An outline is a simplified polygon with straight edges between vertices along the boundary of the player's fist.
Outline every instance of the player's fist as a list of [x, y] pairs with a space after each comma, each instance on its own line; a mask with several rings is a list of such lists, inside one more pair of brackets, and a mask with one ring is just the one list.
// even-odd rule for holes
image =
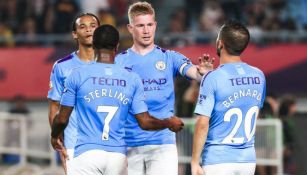
[[178, 132], [183, 129], [184, 124], [182, 120], [179, 118], [175, 116], [172, 117], [166, 120], [170, 121], [169, 122], [169, 129], [174, 132]]

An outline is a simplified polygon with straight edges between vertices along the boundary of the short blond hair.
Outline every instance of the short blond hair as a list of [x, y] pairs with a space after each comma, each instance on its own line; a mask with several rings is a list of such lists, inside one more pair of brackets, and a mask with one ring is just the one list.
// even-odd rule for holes
[[154, 20], [155, 18], [155, 11], [150, 3], [146, 2], [137, 2], [129, 6], [128, 15], [129, 19], [129, 23], [131, 23], [133, 18], [136, 16], [141, 15], [145, 15], [149, 14], [154, 16]]

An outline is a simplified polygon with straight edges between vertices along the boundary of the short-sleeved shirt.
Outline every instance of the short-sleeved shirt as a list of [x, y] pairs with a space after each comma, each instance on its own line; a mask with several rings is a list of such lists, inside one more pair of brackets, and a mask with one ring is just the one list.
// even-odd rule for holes
[[254, 139], [256, 120], [259, 110], [262, 106], [265, 96], [266, 86], [264, 74], [258, 69], [242, 62], [235, 63], [230, 63], [221, 65], [215, 70], [204, 76], [200, 86], [200, 92], [196, 106], [195, 113], [205, 116], [210, 117], [208, 135], [202, 154], [202, 161], [203, 165], [206, 165], [222, 163], [246, 163], [255, 162], [256, 160], [254, 145]]
[[[89, 64], [91, 64], [94, 62], [85, 62], [81, 60], [77, 56], [76, 52], [74, 52], [69, 55], [55, 62], [50, 77], [50, 82], [49, 84], [50, 88], [48, 92], [48, 98], [54, 101], [56, 101], [60, 102], [61, 98], [64, 88], [64, 84], [67, 78], [71, 73], [73, 70], [81, 66]], [[69, 123], [64, 132], [64, 144], [65, 148], [69, 149], [73, 149], [76, 142], [77, 126], [76, 118], [75, 115], [75, 111], [73, 111], [70, 118]]]
[[148, 111], [147, 110], [147, 105], [145, 104], [143, 86], [140, 78], [135, 73], [131, 73], [124, 69], [114, 64], [95, 63], [93, 64], [84, 66], [75, 70], [67, 80], [65, 84], [65, 88], [61, 102], [61, 105], [68, 106], [74, 106], [78, 123], [78, 127], [77, 142], [75, 148], [75, 157], [89, 150], [99, 149], [111, 152], [118, 152], [126, 155], [126, 144], [124, 138], [125, 134], [125, 130], [124, 126], [128, 115], [128, 112], [134, 115]]
[[[160, 119], [164, 119], [173, 116], [174, 108], [174, 101], [175, 97], [174, 90], [174, 78], [179, 74], [185, 76], [187, 71], [192, 65], [189, 59], [177, 52], [169, 50], [165, 50], [157, 46], [155, 46], [153, 50], [145, 55], [140, 55], [133, 51], [131, 48], [116, 56], [116, 63], [129, 71], [137, 73], [140, 77], [144, 86], [145, 96], [145, 101], [148, 106], [148, 110], [151, 115]], [[127, 121], [126, 128], [126, 135], [125, 139], [129, 147], [149, 145], [171, 144], [175, 144], [175, 134], [168, 129], [157, 131], [144, 131], [139, 127], [135, 118], [130, 114]]]

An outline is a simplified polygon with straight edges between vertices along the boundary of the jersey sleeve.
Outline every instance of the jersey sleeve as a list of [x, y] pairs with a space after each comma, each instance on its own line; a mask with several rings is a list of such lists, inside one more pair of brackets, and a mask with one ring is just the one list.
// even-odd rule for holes
[[61, 99], [62, 94], [64, 87], [63, 88], [63, 83], [61, 81], [61, 73], [59, 69], [59, 67], [57, 63], [55, 63], [52, 70], [50, 77], [49, 88], [48, 95], [47, 97], [52, 100], [56, 101], [60, 101]]
[[213, 79], [212, 74], [210, 75], [211, 72], [210, 72], [205, 76], [204, 76], [201, 82], [199, 94], [196, 106], [195, 111], [194, 113], [206, 116], [211, 117], [212, 112], [215, 104], [215, 87], [214, 89], [215, 84], [214, 77]]
[[170, 51], [170, 54], [173, 62], [174, 76], [176, 76], [178, 72], [179, 73], [183, 76], [186, 76], [186, 73], [189, 68], [193, 66], [193, 65], [189, 59], [182, 54], [179, 53], [174, 51]]
[[73, 107], [75, 105], [76, 101], [76, 97], [78, 84], [78, 80], [80, 79], [80, 74], [76, 71], [69, 76], [67, 78], [65, 82], [64, 89], [60, 104], [62, 105], [69, 106]]
[[131, 107], [129, 111], [131, 113], [135, 115], [136, 114], [142, 113], [148, 111], [147, 105], [146, 105], [145, 101], [145, 97], [144, 88], [141, 80], [138, 76], [133, 74], [134, 79], [135, 83], [135, 91], [132, 100]]

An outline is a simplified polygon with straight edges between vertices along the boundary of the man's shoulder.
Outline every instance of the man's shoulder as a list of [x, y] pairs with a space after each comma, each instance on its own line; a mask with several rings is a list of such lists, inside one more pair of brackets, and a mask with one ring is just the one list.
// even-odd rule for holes
[[256, 72], [261, 73], [259, 74], [263, 74], [263, 71], [258, 68], [254, 66], [249, 65], [253, 71], [254, 70]]
[[54, 64], [54, 68], [57, 67], [57, 69], [68, 69], [72, 67], [76, 63], [74, 59], [72, 58], [74, 58], [74, 54], [71, 54], [67, 55], [57, 60]]
[[176, 55], [174, 56], [178, 55], [182, 55], [182, 54], [174, 50], [168, 49], [163, 48], [157, 45], [155, 45], [155, 49], [156, 53], [168, 55], [171, 55], [173, 56]]
[[125, 50], [121, 52], [116, 55], [115, 59], [122, 57], [128, 56], [129, 54], [128, 53], [129, 51], [127, 50], [129, 49]]
[[68, 63], [66, 62], [72, 61], [72, 60], [74, 56], [73, 54], [68, 54], [70, 55], [67, 55], [59, 59], [55, 62], [55, 64]]
[[163, 53], [167, 53], [168, 52], [172, 50], [165, 49], [161, 47], [156, 45], [155, 48], [156, 50]]

